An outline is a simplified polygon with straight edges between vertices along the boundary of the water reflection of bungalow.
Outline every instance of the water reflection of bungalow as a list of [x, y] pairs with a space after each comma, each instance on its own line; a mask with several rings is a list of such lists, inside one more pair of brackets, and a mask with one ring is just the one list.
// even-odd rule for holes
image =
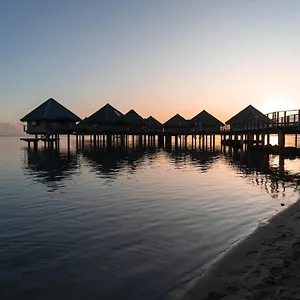
[[242, 171], [245, 174], [252, 174], [253, 172], [257, 172], [265, 174], [270, 174], [269, 156], [262, 153], [257, 153], [249, 151], [236, 151], [225, 155], [227, 161], [230, 165], [235, 167]]
[[145, 150], [143, 149], [130, 149], [126, 150], [123, 148], [110, 148], [112, 149], [100, 148], [90, 149], [84, 148], [82, 150], [82, 154], [87, 160], [94, 171], [101, 177], [112, 179], [116, 177], [120, 173], [120, 169], [129, 168], [134, 171], [144, 160]]
[[145, 118], [145, 123], [148, 131], [152, 133], [157, 134], [162, 133], [163, 129], [163, 125], [158, 120], [151, 116], [149, 116], [146, 120]]
[[[283, 156], [279, 156], [277, 157], [279, 161], [278, 165], [274, 166], [270, 165], [270, 156], [262, 153], [255, 153], [248, 151], [238, 151], [238, 152], [227, 154], [226, 157], [227, 162], [233, 167], [238, 170], [238, 173], [245, 175], [250, 178], [252, 183], [258, 185], [264, 186], [265, 192], [271, 193], [272, 197], [276, 197], [278, 194], [281, 186], [283, 193], [287, 186], [291, 186], [300, 193], [299, 187], [300, 177], [300, 173], [289, 171], [285, 169], [284, 164], [285, 160]], [[262, 176], [263, 173], [266, 176]]]
[[52, 98], [50, 98], [19, 120], [22, 122], [27, 122], [27, 127], [24, 126], [24, 131], [29, 134], [54, 134], [58, 133], [62, 134], [71, 133], [75, 131], [76, 125], [81, 119], [76, 115]]
[[181, 149], [174, 149], [166, 147], [164, 149], [167, 154], [168, 157], [171, 161], [174, 164], [179, 168], [185, 167], [189, 164], [194, 165], [192, 166], [199, 168], [200, 172], [205, 172], [212, 167], [211, 166], [216, 162], [216, 158], [219, 157], [220, 153], [219, 151], [196, 151], [192, 149], [187, 148]]
[[189, 121], [190, 126], [193, 132], [215, 133], [219, 133], [220, 129], [220, 127], [224, 125], [224, 124], [212, 115], [205, 110], [204, 110], [198, 114]]
[[178, 114], [175, 115], [163, 124], [164, 131], [165, 133], [174, 134], [178, 134], [182, 133], [182, 134], [186, 133], [187, 129], [187, 120], [180, 115]]
[[261, 123], [265, 123], [267, 119], [266, 115], [265, 115], [257, 109], [251, 105], [249, 105], [241, 111], [225, 122], [227, 128], [232, 130], [237, 129], [249, 129], [249, 126], [254, 125], [255, 125], [259, 122]]
[[44, 183], [50, 188], [54, 190], [63, 185], [63, 181], [69, 177], [73, 174], [78, 166], [77, 157], [76, 155], [71, 153], [66, 152], [62, 152], [47, 150], [43, 150], [31, 151], [26, 147], [25, 152], [24, 169], [28, 171], [28, 174], [32, 176], [34, 181]]
[[80, 122], [79, 126], [77, 130], [82, 132], [95, 133], [112, 133], [119, 132], [122, 130], [124, 123], [122, 117], [125, 115], [118, 110], [109, 104], [107, 104], [91, 115]]
[[220, 152], [218, 151], [190, 151], [190, 157], [192, 165], [193, 165], [196, 167], [198, 167], [201, 172], [207, 172], [213, 165], [216, 161], [219, 156], [220, 156]]

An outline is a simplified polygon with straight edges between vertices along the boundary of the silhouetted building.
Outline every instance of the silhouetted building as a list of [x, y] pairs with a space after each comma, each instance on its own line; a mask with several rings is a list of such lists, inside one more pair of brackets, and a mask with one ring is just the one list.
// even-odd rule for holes
[[27, 126], [24, 126], [24, 131], [29, 134], [44, 134], [67, 133], [72, 133], [76, 127], [76, 123], [81, 120], [79, 117], [69, 110], [52, 98], [50, 98], [25, 116], [19, 121], [23, 122], [27, 122]]
[[187, 120], [180, 115], [178, 114], [177, 114], [171, 118], [163, 124], [164, 132], [169, 133], [185, 133], [188, 126]]
[[163, 125], [158, 120], [151, 116], [149, 116], [146, 120], [145, 118], [145, 123], [148, 130], [149, 131], [155, 133], [161, 133], [163, 130]]
[[130, 133], [134, 134], [135, 133], [137, 134], [142, 132], [145, 130], [146, 124], [144, 118], [143, 118], [134, 110], [132, 109], [126, 113], [122, 118], [123, 122], [124, 122], [125, 130], [126, 133]]
[[226, 124], [228, 129], [246, 129], [245, 127], [253, 125], [260, 123], [266, 123], [267, 119], [267, 116], [251, 105], [250, 105], [235, 115], [227, 121], [224, 123]]
[[106, 133], [110, 133], [119, 132], [123, 128], [124, 122], [123, 118], [124, 114], [109, 104], [108, 103], [101, 108], [90, 116], [84, 119], [78, 126], [78, 130], [85, 132], [91, 132], [98, 133], [96, 132]]
[[205, 110], [204, 110], [198, 114], [189, 121], [189, 125], [194, 132], [217, 133], [220, 131], [220, 127], [225, 125], [224, 124], [212, 115]]

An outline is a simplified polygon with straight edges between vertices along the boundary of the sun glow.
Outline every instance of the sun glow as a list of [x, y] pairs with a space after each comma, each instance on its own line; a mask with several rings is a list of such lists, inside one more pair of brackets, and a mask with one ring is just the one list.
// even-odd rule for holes
[[267, 113], [278, 111], [282, 111], [287, 110], [294, 109], [293, 105], [291, 105], [291, 101], [287, 98], [288, 97], [276, 95], [278, 96], [273, 96], [267, 97], [265, 101], [262, 104], [262, 112]]
[[293, 102], [291, 99], [285, 96], [281, 96], [277, 95], [278, 96], [272, 96], [265, 98], [261, 106], [261, 111], [264, 113], [268, 113], [278, 111], [283, 111], [288, 110], [295, 109]]

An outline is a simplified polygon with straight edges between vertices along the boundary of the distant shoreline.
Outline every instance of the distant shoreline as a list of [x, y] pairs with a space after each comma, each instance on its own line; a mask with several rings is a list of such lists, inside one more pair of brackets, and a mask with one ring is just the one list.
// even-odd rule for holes
[[300, 288], [298, 284], [298, 278], [300, 274], [300, 202], [298, 201], [286, 209], [271, 217], [267, 225], [258, 227], [254, 232], [244, 239], [231, 249], [205, 272], [188, 292], [183, 296], [182, 300], [199, 300], [220, 299], [224, 300], [259, 299], [270, 299], [271, 296], [276, 296], [280, 298], [295, 299], [290, 297], [300, 294]]

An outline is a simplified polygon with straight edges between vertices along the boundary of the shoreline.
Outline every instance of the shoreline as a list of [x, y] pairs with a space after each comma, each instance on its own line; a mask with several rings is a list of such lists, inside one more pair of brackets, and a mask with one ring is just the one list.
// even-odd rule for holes
[[194, 283], [190, 289], [185, 293], [181, 300], [236, 300], [249, 299], [253, 300], [274, 299], [300, 299], [300, 284], [299, 286], [300, 275], [300, 201], [298, 200], [282, 211], [269, 218], [266, 225], [261, 225], [256, 228], [254, 232], [238, 242], [217, 259]]

